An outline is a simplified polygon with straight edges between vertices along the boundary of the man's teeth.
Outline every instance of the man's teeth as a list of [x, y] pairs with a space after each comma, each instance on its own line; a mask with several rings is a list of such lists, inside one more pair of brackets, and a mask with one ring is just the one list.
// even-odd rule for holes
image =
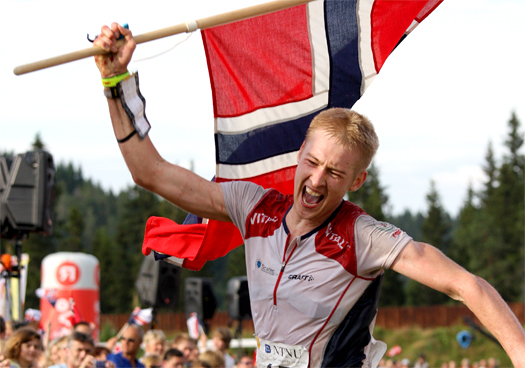
[[313, 191], [307, 187], [306, 188], [306, 193], [307, 193], [312, 196], [318, 197], [322, 195]]

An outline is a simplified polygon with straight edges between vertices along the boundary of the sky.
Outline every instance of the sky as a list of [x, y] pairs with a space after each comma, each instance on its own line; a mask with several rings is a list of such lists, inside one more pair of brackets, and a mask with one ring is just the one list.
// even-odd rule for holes
[[[469, 185], [479, 190], [484, 179], [482, 168], [490, 141], [499, 163], [505, 151], [504, 142], [508, 132], [508, 122], [514, 110], [523, 125], [525, 117], [525, 21], [525, 0], [446, 0], [415, 29], [391, 55], [374, 81], [354, 108], [368, 117], [374, 123], [381, 144], [375, 161], [393, 214], [398, 214], [405, 210], [426, 212], [426, 196], [434, 182], [444, 209], [455, 217], [464, 202]], [[17, 66], [91, 47], [85, 36], [99, 34], [101, 25], [113, 22], [127, 23], [135, 35], [264, 2], [257, 0], [128, 1], [3, 0], [0, 4], [0, 33], [4, 35], [0, 55], [0, 151], [23, 153], [29, 150], [36, 134], [40, 135], [56, 164], [70, 162], [81, 169], [84, 177], [116, 192], [134, 185], [114, 138], [98, 71], [92, 58], [82, 60], [19, 76], [14, 76], [13, 69]], [[196, 170], [197, 174], [209, 179], [215, 174], [212, 101], [207, 68], [200, 33], [196, 32], [183, 42], [186, 34], [138, 45], [130, 69], [139, 71], [142, 93], [147, 101], [146, 114], [152, 126], [150, 137], [165, 160]], [[158, 57], [139, 61], [171, 49]]]

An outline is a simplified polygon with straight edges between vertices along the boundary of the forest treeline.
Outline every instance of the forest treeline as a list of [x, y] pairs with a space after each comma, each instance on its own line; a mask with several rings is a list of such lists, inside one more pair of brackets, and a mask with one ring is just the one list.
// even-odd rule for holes
[[[508, 302], [523, 301], [525, 289], [524, 260], [524, 156], [522, 150], [524, 136], [517, 115], [511, 113], [502, 157], [495, 157], [492, 144], [488, 142], [483, 169], [486, 178], [479, 191], [474, 191], [471, 184], [465, 196], [464, 202], [456, 218], [452, 218], [443, 208], [440, 195], [432, 181], [426, 197], [426, 209], [424, 213], [412, 213], [408, 210], [396, 215], [390, 213], [389, 198], [381, 182], [379, 169], [372, 163], [367, 181], [357, 192], [349, 193], [348, 198], [364, 208], [367, 213], [379, 220], [390, 222], [409, 233], [414, 239], [432, 244], [470, 271], [488, 280]], [[143, 257], [141, 250], [146, 221], [151, 215], [167, 217], [181, 224], [187, 213], [155, 195], [137, 186], [131, 186], [117, 193], [105, 190], [100, 185], [83, 176], [81, 168], [70, 163], [56, 162], [54, 227], [52, 237], [31, 233], [23, 242], [22, 251], [30, 255], [26, 300], [26, 308], [39, 308], [39, 300], [34, 291], [40, 287], [40, 264], [46, 255], [62, 251], [90, 253], [98, 258], [101, 272], [100, 299], [101, 313], [127, 313], [140, 303], [134, 286]], [[391, 271], [387, 271], [384, 279], [380, 306], [425, 305], [455, 303], [451, 299]], [[226, 283], [232, 277], [245, 275], [244, 248], [240, 246], [223, 258], [207, 263], [200, 272], [182, 270], [179, 298], [177, 310], [184, 310], [183, 286], [185, 277], [212, 277], [214, 290], [221, 310], [226, 307]], [[51, 153], [54, 147], [47, 147], [37, 134], [30, 150], [43, 149]], [[2, 238], [2, 252], [14, 254], [14, 243]], [[4, 151], [1, 155], [8, 156], [14, 153]]]

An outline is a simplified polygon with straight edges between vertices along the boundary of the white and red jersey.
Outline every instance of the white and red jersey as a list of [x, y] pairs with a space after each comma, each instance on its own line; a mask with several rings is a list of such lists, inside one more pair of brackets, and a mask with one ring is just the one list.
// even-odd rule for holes
[[239, 228], [245, 242], [247, 273], [252, 313], [256, 335], [262, 339], [277, 343], [303, 346], [309, 351], [310, 367], [353, 367], [368, 366], [367, 356], [371, 342], [371, 334], [376, 315], [383, 270], [389, 268], [401, 250], [412, 239], [406, 233], [387, 223], [376, 221], [356, 205], [345, 200], [325, 223], [309, 233], [290, 240], [285, 218], [293, 203], [293, 195], [286, 196], [272, 189], [266, 190], [250, 182], [235, 181], [222, 184], [227, 211], [234, 224]]

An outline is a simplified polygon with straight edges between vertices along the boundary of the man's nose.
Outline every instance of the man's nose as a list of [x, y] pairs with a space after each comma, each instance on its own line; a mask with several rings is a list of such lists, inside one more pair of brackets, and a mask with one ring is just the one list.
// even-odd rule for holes
[[326, 175], [324, 168], [320, 167], [316, 167], [312, 172], [310, 176], [310, 180], [311, 180], [313, 186], [317, 187], [321, 187], [324, 183], [326, 178], [325, 177], [325, 173]]

